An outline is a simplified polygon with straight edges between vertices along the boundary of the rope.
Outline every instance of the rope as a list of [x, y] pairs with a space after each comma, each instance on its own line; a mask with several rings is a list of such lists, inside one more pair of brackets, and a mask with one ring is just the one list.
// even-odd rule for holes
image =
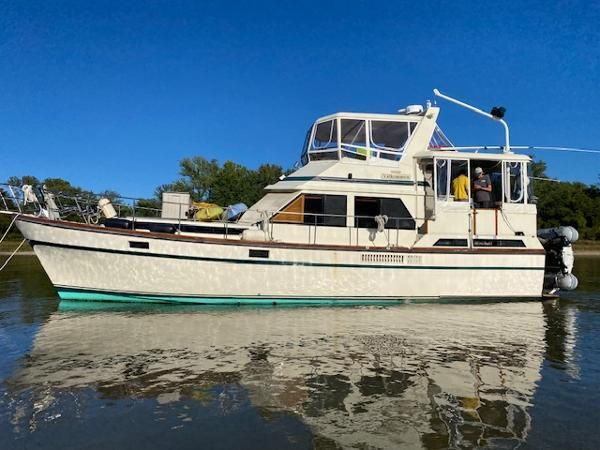
[[4, 234], [0, 240], [0, 245], [4, 240], [6, 236], [7, 236], [9, 232], [16, 220], [18, 216], [16, 213], [12, 220]]
[[503, 218], [505, 222], [508, 226], [512, 232], [516, 234], [517, 233], [515, 229], [512, 226], [508, 220], [508, 219], [505, 214], [503, 210], [500, 207], [500, 211]]
[[23, 239], [21, 243], [19, 245], [12, 253], [7, 259], [2, 266], [1, 268], [0, 266], [0, 272], [5, 268], [14, 256], [20, 249], [26, 241], [26, 239]]
[[386, 215], [378, 215], [374, 217], [374, 219], [377, 224], [377, 231], [381, 233], [385, 230], [385, 226], [388, 221], [388, 216]]

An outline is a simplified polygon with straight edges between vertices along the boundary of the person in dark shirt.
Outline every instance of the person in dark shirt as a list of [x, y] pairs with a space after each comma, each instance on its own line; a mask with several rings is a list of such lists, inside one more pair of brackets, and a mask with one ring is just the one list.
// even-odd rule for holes
[[490, 177], [484, 173], [482, 167], [477, 167], [474, 172], [473, 190], [475, 207], [482, 208], [493, 208], [492, 189], [492, 185]]

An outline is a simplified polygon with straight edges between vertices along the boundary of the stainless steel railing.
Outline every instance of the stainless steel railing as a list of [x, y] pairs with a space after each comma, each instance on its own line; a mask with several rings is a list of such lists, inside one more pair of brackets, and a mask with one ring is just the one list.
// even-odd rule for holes
[[[26, 195], [21, 188], [7, 184], [0, 184], [0, 209], [19, 213], [39, 215], [44, 214], [44, 208], [48, 207], [46, 203], [48, 194], [56, 204], [56, 211], [62, 219], [69, 219], [91, 224], [99, 223], [102, 217], [98, 202], [103, 195], [87, 193], [76, 195], [61, 192], [51, 193], [41, 188], [37, 193], [37, 201], [27, 201]], [[276, 229], [283, 225], [302, 224], [307, 226], [308, 242], [317, 243], [318, 229], [325, 227], [347, 228], [351, 240], [353, 230], [364, 230], [372, 235], [378, 226], [374, 216], [359, 215], [326, 214], [302, 212], [284, 212], [286, 218], [297, 217], [293, 220], [278, 220], [276, 215], [282, 211], [256, 210], [250, 209], [246, 212], [256, 212], [261, 219], [254, 223], [244, 223], [247, 227], [264, 222], [263, 226], [271, 240], [277, 236]], [[117, 217], [130, 219], [135, 230], [136, 224], [145, 219], [161, 217], [162, 208], [141, 204], [143, 199], [121, 196], [112, 196], [111, 202], [117, 213]], [[398, 245], [400, 231], [415, 231], [416, 221], [423, 220], [416, 217], [389, 216], [383, 231], [389, 245], [395, 234], [395, 245]], [[199, 222], [186, 204], [173, 202], [161, 202], [161, 204], [177, 205], [179, 213], [177, 218], [170, 218], [177, 221], [177, 233], [182, 231], [182, 223]], [[216, 220], [211, 222], [201, 222], [207, 224], [211, 223], [215, 226], [224, 226], [224, 237], [229, 239], [231, 225], [237, 223], [223, 220]]]

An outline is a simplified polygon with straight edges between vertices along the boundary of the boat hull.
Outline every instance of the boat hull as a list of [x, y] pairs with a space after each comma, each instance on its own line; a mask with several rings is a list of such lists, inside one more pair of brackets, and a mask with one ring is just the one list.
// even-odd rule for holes
[[251, 242], [236, 240], [195, 238], [156, 233], [147, 233], [31, 218], [23, 218], [18, 221], [19, 229], [31, 243], [51, 281], [62, 299], [166, 303], [233, 304], [296, 304], [394, 302], [411, 299], [470, 298], [541, 298], [544, 270], [544, 252], [525, 249], [445, 250], [435, 249], [391, 250], [383, 248], [306, 246], [272, 242]]

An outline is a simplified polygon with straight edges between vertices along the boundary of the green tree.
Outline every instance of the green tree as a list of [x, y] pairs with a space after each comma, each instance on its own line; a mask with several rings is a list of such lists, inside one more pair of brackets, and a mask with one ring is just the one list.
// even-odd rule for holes
[[18, 188], [24, 185], [30, 185], [35, 186], [40, 184], [39, 180], [35, 176], [27, 175], [22, 176], [10, 176], [6, 183]]
[[275, 183], [284, 172], [280, 166], [269, 164], [263, 164], [256, 170], [252, 170], [232, 161], [226, 161], [222, 166], [215, 160], [209, 161], [200, 156], [185, 158], [180, 163], [180, 172], [181, 178], [171, 183], [161, 185], [156, 188], [155, 193], [156, 197], [160, 199], [163, 192], [190, 192], [194, 200], [212, 202], [224, 206], [242, 202], [250, 206], [258, 201], [264, 194], [264, 187]]

